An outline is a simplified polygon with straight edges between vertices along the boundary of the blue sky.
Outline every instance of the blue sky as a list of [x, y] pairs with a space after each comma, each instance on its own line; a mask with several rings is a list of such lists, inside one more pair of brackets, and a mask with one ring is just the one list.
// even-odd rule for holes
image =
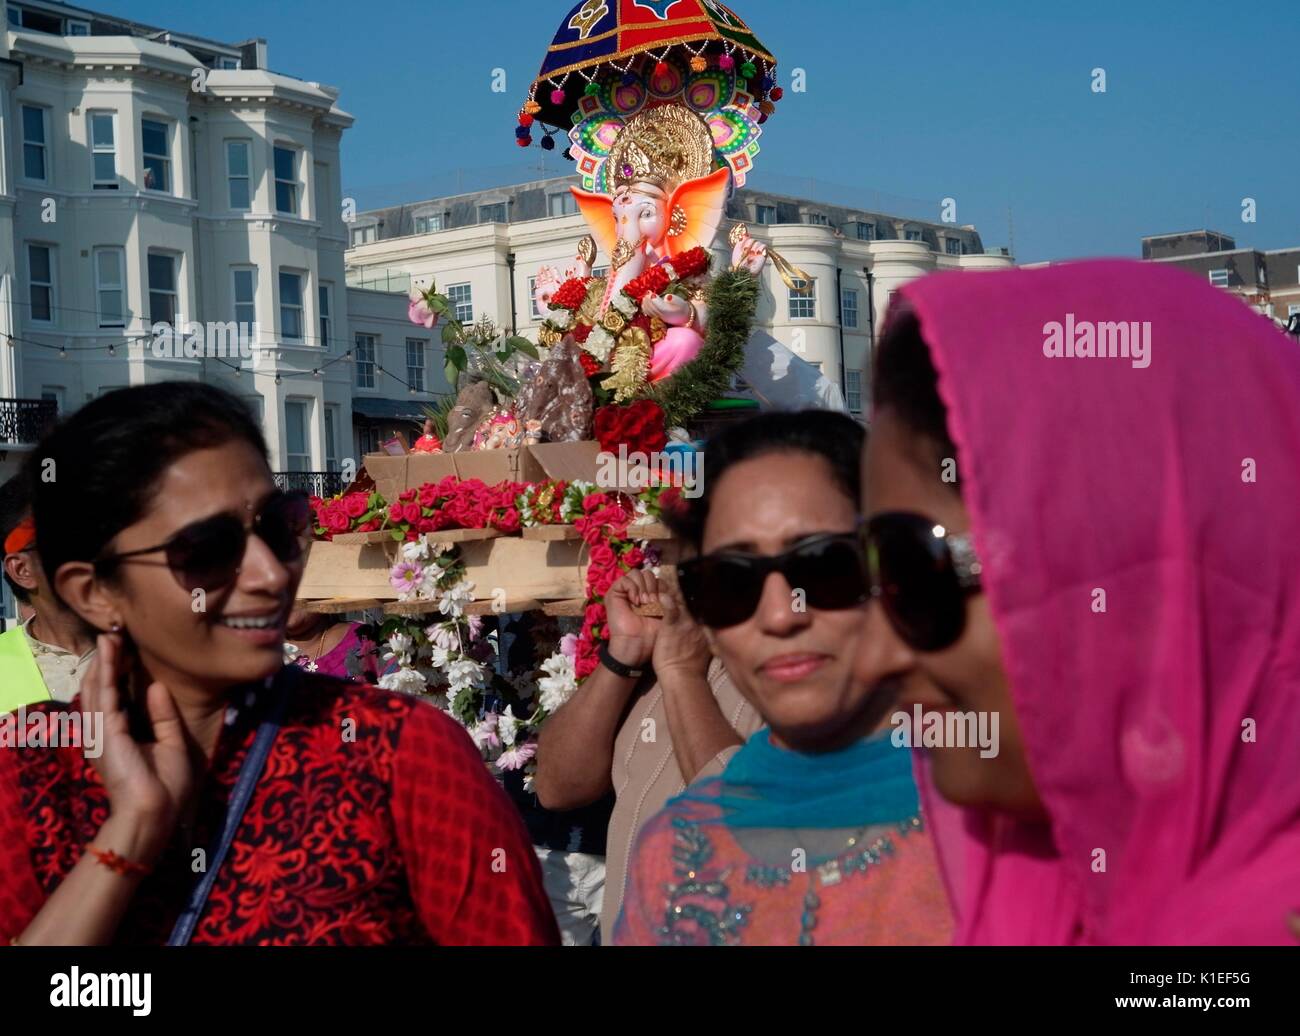
[[[733, 0], [732, 5], [777, 56], [787, 95], [766, 130], [753, 185], [937, 220], [942, 198], [956, 199], [958, 223], [975, 223], [988, 245], [1013, 244], [1021, 262], [1098, 255], [1136, 255], [1142, 235], [1209, 226], [1236, 237], [1240, 246], [1276, 248], [1300, 244], [1300, 33], [1295, 0], [1261, 0], [1241, 9], [1218, 0], [1095, 0], [1085, 3], [1036, 0]], [[189, 7], [166, 0], [104, 0], [89, 4], [136, 20], [229, 41], [265, 36], [273, 70], [337, 85], [357, 124], [344, 136], [344, 189], [365, 207], [567, 172], [569, 163], [512, 144], [514, 117], [554, 31], [573, 0], [390, 0], [384, 3], [231, 0]], [[807, 92], [788, 91], [794, 68], [806, 69]], [[492, 71], [506, 69], [508, 93], [490, 91]], [[1242, 198], [1256, 199], [1257, 222], [1242, 223]], [[1106, 93], [1093, 93], [1091, 72], [1106, 71]]]

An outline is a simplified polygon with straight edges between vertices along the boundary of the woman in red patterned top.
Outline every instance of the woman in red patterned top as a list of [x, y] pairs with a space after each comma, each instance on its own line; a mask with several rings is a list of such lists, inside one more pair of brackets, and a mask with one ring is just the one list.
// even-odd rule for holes
[[[552, 944], [559, 938], [524, 825], [461, 729], [425, 701], [282, 667], [285, 625], [301, 575], [306, 499], [276, 492], [260, 432], [238, 399], [207, 385], [172, 383], [126, 389], [100, 397], [54, 431], [33, 456], [39, 551], [60, 597], [99, 631], [99, 658], [72, 705], [43, 704], [16, 718], [26, 747], [0, 747], [0, 941], [22, 944], [196, 943], [215, 944]], [[53, 723], [64, 710], [101, 720], [83, 724], [84, 746], [31, 747], [37, 728], [67, 737], [74, 725]], [[242, 813], [232, 802], [241, 783], [252, 790]]]

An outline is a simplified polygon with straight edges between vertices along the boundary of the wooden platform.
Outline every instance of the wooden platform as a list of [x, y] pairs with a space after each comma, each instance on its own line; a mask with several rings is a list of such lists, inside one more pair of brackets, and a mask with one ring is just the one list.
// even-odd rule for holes
[[[521, 535], [523, 539], [537, 541], [563, 541], [580, 539], [581, 535], [574, 525], [543, 525], [523, 529]], [[629, 539], [642, 540], [668, 540], [674, 538], [670, 529], [660, 521], [629, 525], [628, 533]]]
[[[538, 610], [554, 616], [581, 616], [585, 610], [585, 581], [589, 549], [572, 525], [555, 525], [523, 529], [521, 535], [506, 536], [495, 530], [444, 530], [429, 536], [436, 543], [459, 544], [460, 556], [477, 599], [465, 608], [467, 615], [509, 614]], [[389, 578], [401, 544], [387, 531], [372, 533], [339, 535], [331, 541], [315, 541], [310, 548], [299, 593], [301, 607], [323, 614], [341, 614], [379, 609], [390, 615], [437, 614], [436, 604], [425, 601], [400, 602]], [[664, 565], [676, 563], [680, 545], [662, 522], [647, 522], [629, 527], [629, 539], [658, 541], [656, 548]]]
[[371, 598], [333, 598], [317, 600], [297, 600], [295, 604], [307, 611], [319, 614], [342, 614], [359, 611], [364, 611], [379, 607], [385, 603], [377, 599]]
[[549, 542], [560, 541], [576, 540], [581, 538], [577, 529], [571, 525], [546, 525], [524, 528], [521, 532], [521, 536], [524, 540]]

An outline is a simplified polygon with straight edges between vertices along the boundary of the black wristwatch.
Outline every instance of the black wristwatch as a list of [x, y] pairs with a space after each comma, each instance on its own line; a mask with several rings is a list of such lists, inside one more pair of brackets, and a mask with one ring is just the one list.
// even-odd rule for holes
[[602, 642], [599, 652], [600, 663], [611, 672], [623, 678], [634, 679], [641, 678], [645, 669], [629, 666], [619, 661], [612, 656], [607, 642]]

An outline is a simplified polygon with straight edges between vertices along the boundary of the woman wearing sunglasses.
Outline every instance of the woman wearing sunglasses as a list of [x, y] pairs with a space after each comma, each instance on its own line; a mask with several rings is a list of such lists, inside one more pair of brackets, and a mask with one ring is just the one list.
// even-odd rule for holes
[[696, 555], [677, 566], [682, 597], [736, 686], [767, 723], [731, 759], [720, 777], [698, 780], [646, 825], [636, 842], [615, 943], [765, 945], [943, 943], [951, 936], [951, 919], [931, 844], [922, 827], [910, 751], [892, 746], [879, 706], [853, 677], [851, 663], [869, 592], [857, 531], [861, 427], [840, 414], [811, 412], [765, 415], [727, 430], [711, 441], [705, 454], [706, 492], [671, 519]]
[[996, 714], [1001, 720], [997, 755], [948, 743], [925, 750], [922, 785], [963, 943], [1100, 944], [1286, 943], [1288, 912], [1299, 906], [1300, 816], [1300, 511], [1295, 507], [1300, 434], [1300, 359], [1291, 343], [1238, 300], [1174, 269], [1136, 263], [1091, 262], [1031, 271], [926, 278], [904, 287], [878, 353], [873, 430], [865, 461], [865, 536], [880, 605], [869, 608], [856, 666], [861, 681], [927, 715]]
[[523, 825], [462, 731], [435, 709], [415, 699], [329, 678], [282, 664], [286, 625], [302, 571], [307, 499], [275, 490], [261, 434], [237, 398], [206, 385], [173, 382], [117, 391], [89, 403], [49, 435], [34, 454], [32, 475], [39, 550], [59, 596], [100, 634], [98, 660], [69, 709], [103, 718], [96, 746], [0, 750], [0, 938], [20, 944], [194, 943], [219, 944], [549, 943], [558, 937]]

